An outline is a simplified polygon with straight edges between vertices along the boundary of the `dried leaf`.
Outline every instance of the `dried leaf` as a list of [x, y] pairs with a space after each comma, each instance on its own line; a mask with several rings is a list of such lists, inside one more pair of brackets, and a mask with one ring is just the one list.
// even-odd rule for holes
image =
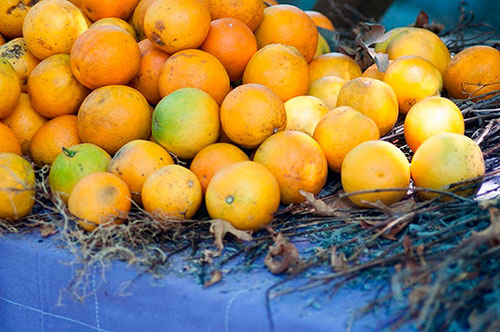
[[490, 216], [490, 226], [483, 230], [484, 231], [477, 232], [473, 232], [474, 236], [478, 237], [489, 238], [492, 240], [500, 241], [500, 209], [496, 208], [489, 208]]
[[363, 34], [362, 39], [363, 43], [367, 46], [370, 46], [374, 44], [383, 42], [387, 40], [389, 36], [385, 34], [385, 28], [384, 26], [380, 24], [365, 23], [363, 24], [368, 30]]
[[44, 224], [46, 225], [42, 225], [39, 229], [39, 231], [42, 237], [44, 238], [55, 234], [59, 232], [58, 231], [53, 225]]
[[212, 273], [212, 276], [210, 280], [205, 282], [203, 286], [206, 288], [211, 286], [221, 281], [222, 279], [222, 272], [218, 270], [217, 270]]
[[343, 199], [338, 199], [334, 201], [329, 205], [322, 200], [315, 198], [314, 194], [301, 190], [298, 192], [307, 199], [305, 200], [311, 205], [314, 210], [310, 212], [314, 215], [319, 216], [335, 217], [344, 216], [349, 214], [341, 210], [349, 210], [353, 207]]
[[375, 48], [369, 47], [374, 44], [384, 42], [389, 38], [390, 34], [385, 34], [385, 29], [382, 25], [376, 24], [370, 24], [366, 23], [363, 25], [369, 29], [361, 36], [359, 33], [356, 38], [356, 44], [366, 51], [375, 62], [379, 71], [381, 72], [385, 72], [389, 64], [389, 59], [387, 54], [375, 52]]
[[235, 228], [228, 221], [221, 219], [215, 219], [210, 221], [211, 222], [210, 231], [214, 236], [214, 244], [221, 252], [224, 247], [223, 242], [224, 237], [228, 233], [230, 233], [239, 239], [243, 241], [252, 241], [252, 231], [242, 231]]
[[287, 239], [283, 237], [281, 233], [277, 233], [277, 235], [273, 236], [274, 240], [274, 244], [269, 247], [269, 251], [265, 259], [264, 263], [273, 274], [280, 274], [288, 270], [290, 266], [294, 265], [298, 260], [299, 256], [298, 252], [296, 248], [293, 244], [289, 243]]
[[331, 249], [331, 253], [330, 264], [333, 270], [336, 271], [340, 271], [346, 269], [348, 266], [346, 257], [344, 251], [339, 254], [337, 254], [336, 249], [337, 251], [337, 247], [333, 246]]
[[421, 10], [417, 17], [415, 22], [414, 25], [415, 27], [424, 28], [429, 22], [429, 17], [427, 13], [423, 10]]
[[372, 207], [378, 209], [387, 215], [398, 215], [407, 213], [414, 209], [417, 205], [416, 201], [412, 198], [406, 200], [398, 202], [393, 204], [389, 207], [382, 202], [378, 200], [373, 202], [362, 200], [363, 203]]

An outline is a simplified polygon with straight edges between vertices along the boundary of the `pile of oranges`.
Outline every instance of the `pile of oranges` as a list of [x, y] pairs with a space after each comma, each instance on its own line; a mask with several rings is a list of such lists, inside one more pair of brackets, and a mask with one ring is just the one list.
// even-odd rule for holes
[[[32, 165], [50, 165], [49, 183], [53, 195], [65, 203], [84, 229], [91, 230], [106, 222], [124, 222], [134, 202], [159, 218], [193, 218], [204, 201], [210, 217], [227, 220], [239, 229], [259, 229], [270, 221], [279, 205], [304, 202], [300, 189], [317, 195], [325, 184], [329, 171], [340, 173], [344, 192], [366, 191], [349, 197], [353, 203], [363, 208], [378, 200], [390, 206], [405, 196], [405, 190], [376, 192], [372, 189], [408, 188], [412, 178], [415, 186], [441, 190], [451, 183], [480, 176], [485, 170], [481, 149], [464, 134], [464, 121], [458, 106], [440, 95], [444, 89], [454, 98], [491, 97], [500, 87], [500, 51], [487, 46], [473, 46], [452, 57], [442, 40], [429, 30], [407, 27], [391, 30], [385, 42], [377, 44], [376, 52], [387, 53], [391, 62], [384, 74], [374, 65], [364, 71], [347, 55], [331, 51], [316, 26], [334, 31], [333, 23], [323, 14], [263, 0], [39, 0], [2, 0], [0, 10], [0, 218], [14, 220], [29, 215], [35, 200], [35, 178]], [[411, 163], [398, 147], [379, 139], [391, 131], [401, 113], [405, 115], [405, 139], [414, 154]], [[436, 193], [422, 192], [423, 200], [435, 197]]]

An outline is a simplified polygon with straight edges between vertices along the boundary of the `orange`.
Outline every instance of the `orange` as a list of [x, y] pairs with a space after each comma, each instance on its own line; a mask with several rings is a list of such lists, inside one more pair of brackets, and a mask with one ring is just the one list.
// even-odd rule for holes
[[[368, 141], [358, 145], [354, 148], [346, 155], [342, 164], [341, 173], [341, 180], [344, 190], [347, 194], [359, 191], [383, 189], [406, 188], [410, 185], [410, 165], [405, 155], [395, 146], [390, 143], [383, 141]], [[390, 205], [399, 201], [406, 195], [406, 190], [399, 191], [386, 191], [352, 195], [348, 196], [351, 201], [358, 206], [365, 207], [370, 207], [362, 201], [374, 202], [380, 201], [386, 205]]]
[[376, 63], [375, 63], [370, 66], [363, 72], [361, 76], [363, 77], [367, 77], [383, 81], [384, 77], [384, 72], [381, 72], [379, 71]]
[[74, 145], [81, 143], [77, 130], [77, 115], [62, 115], [64, 116], [57, 117], [43, 124], [34, 134], [30, 143], [29, 151], [33, 161], [40, 166], [46, 164], [51, 165], [56, 158], [62, 151], [63, 147], [68, 148]]
[[339, 93], [341, 89], [347, 81], [338, 77], [334, 76], [325, 76], [311, 82], [308, 91], [308, 95], [318, 97], [331, 109], [335, 108], [337, 104], [337, 100]]
[[65, 0], [44, 0], [34, 6], [26, 15], [23, 25], [23, 36], [30, 52], [36, 57], [41, 60], [55, 54], [62, 53], [69, 54], [73, 44], [79, 35], [89, 28], [82, 13], [78, 8], [71, 3]]
[[41, 0], [2, 0], [0, 3], [0, 33], [9, 39], [12, 38], [21, 37], [22, 35], [23, 23], [26, 15], [29, 10]]
[[78, 133], [82, 141], [86, 143], [92, 143], [99, 146], [112, 155], [124, 145], [129, 142], [136, 139], [148, 139], [151, 132], [151, 111], [146, 99], [136, 90], [128, 86], [116, 85], [110, 85], [95, 90], [85, 99], [80, 108], [78, 114]]
[[157, 48], [146, 38], [138, 43], [141, 54], [141, 62], [139, 71], [135, 77], [130, 83], [129, 85], [142, 93], [149, 103], [153, 104], [157, 104], [161, 99], [159, 91], [159, 77], [162, 67], [169, 57], [169, 55]]
[[60, 197], [67, 204], [69, 196], [78, 181], [87, 175], [97, 172], [106, 172], [111, 158], [107, 152], [93, 144], [84, 143], [64, 148], [62, 152], [58, 155], [51, 166], [49, 177], [49, 184], [53, 195]]
[[206, 52], [195, 49], [190, 49], [175, 53], [166, 61], [160, 73], [159, 80], [159, 87], [160, 95], [163, 97], [179, 89], [187, 87], [197, 88], [206, 92], [220, 105], [230, 89], [230, 82], [229, 77], [224, 67], [216, 57]]
[[169, 165], [161, 168], [150, 175], [146, 180], [143, 186], [142, 193], [142, 202], [145, 210], [157, 216], [169, 218], [169, 217], [189, 219], [193, 217], [200, 207], [202, 199], [202, 189], [199, 181], [195, 174], [187, 168], [177, 165]]
[[284, 105], [285, 106], [287, 123], [285, 130], [301, 131], [312, 137], [316, 126], [323, 116], [330, 111], [330, 110], [321, 99], [311, 96], [298, 96], [287, 101]]
[[8, 60], [11, 64], [17, 73], [21, 81], [21, 86], [22, 92], [27, 92], [27, 86], [28, 78], [32, 70], [38, 65], [40, 61], [28, 50], [25, 42], [23, 38], [16, 38], [1, 46], [0, 47], [0, 56]]
[[398, 117], [398, 104], [396, 96], [393, 89], [387, 84], [381, 81], [375, 79], [363, 77], [359, 77], [346, 83], [340, 91], [337, 101], [337, 106], [349, 106], [366, 115], [373, 119], [379, 128], [381, 137], [389, 132], [394, 126]]
[[315, 58], [321, 55], [325, 54], [330, 53], [330, 48], [325, 38], [318, 32], [318, 43], [316, 51], [314, 57]]
[[451, 101], [445, 98], [439, 97], [428, 97], [415, 104], [410, 110], [405, 118], [404, 127], [404, 136], [411, 150], [415, 152], [422, 143], [429, 138], [435, 135], [447, 132], [449, 133], [464, 134], [464, 120], [460, 109]]
[[21, 92], [21, 84], [19, 78], [16, 73], [12, 66], [6, 59], [0, 58], [0, 119], [5, 117], [12, 113], [19, 99]]
[[273, 218], [273, 213], [278, 210], [280, 199], [280, 192], [278, 183], [276, 179], [270, 171], [260, 164], [252, 161], [244, 161], [236, 163], [225, 168], [216, 173], [210, 182], [206, 191], [205, 200], [208, 212], [211, 218], [228, 220], [235, 228], [246, 230], [258, 230], [270, 222]]
[[254, 83], [261, 84], [269, 88], [284, 101], [300, 95], [304, 95], [307, 93], [309, 84], [308, 79], [308, 67], [305, 58], [293, 47], [280, 44], [272, 44], [264, 47], [252, 56], [245, 69], [243, 76], [243, 84]]
[[149, 5], [144, 18], [144, 31], [148, 39], [152, 41], [155, 46], [170, 54], [186, 49], [197, 48], [203, 43], [210, 29], [210, 13], [206, 5], [201, 0], [158, 0]]
[[161, 100], [156, 107], [153, 114], [152, 127], [153, 140], [177, 156], [184, 159], [191, 159], [203, 148], [217, 141], [220, 127], [219, 108], [214, 99], [208, 94], [199, 89], [191, 88], [183, 88], [172, 93]]
[[22, 157], [22, 150], [21, 145], [14, 132], [6, 125], [0, 122], [0, 153], [7, 153], [5, 152], [16, 154]]
[[121, 18], [122, 19], [127, 20], [136, 7], [139, 0], [81, 0], [81, 6], [86, 15], [93, 21], [96, 21], [102, 18], [113, 17]]
[[319, 12], [310, 10], [312, 11], [305, 11], [305, 12], [313, 21], [316, 26], [319, 27], [329, 30], [334, 31], [335, 29], [332, 22], [331, 21], [327, 16]]
[[5, 40], [3, 36], [0, 34], [0, 45], [1, 45], [5, 44]]
[[131, 201], [130, 192], [126, 183], [116, 175], [105, 172], [96, 172], [82, 178], [74, 187], [69, 197], [68, 204], [68, 210], [77, 218], [77, 223], [87, 231], [91, 231], [101, 224], [110, 224], [108, 223], [120, 224], [127, 218], [131, 205]]
[[342, 106], [332, 110], [323, 116], [316, 127], [313, 137], [319, 144], [325, 154], [329, 168], [336, 172], [340, 173], [343, 161], [348, 152], [358, 145], [366, 141], [373, 140], [378, 140], [380, 136], [379, 130], [375, 122], [369, 117], [349, 106]]
[[31, 73], [28, 80], [28, 92], [30, 95], [32, 103], [38, 113], [48, 118], [52, 118], [63, 115], [72, 114], [76, 114], [81, 104], [90, 91], [78, 82], [71, 72], [70, 63], [70, 56], [66, 54], [57, 54], [44, 59]]
[[91, 89], [95, 89], [106, 85], [121, 84], [126, 84], [135, 77], [139, 70], [141, 61], [139, 48], [135, 39], [122, 29], [115, 26], [105, 25], [94, 27], [82, 34], [75, 42], [70, 55], [70, 63], [72, 72], [81, 84]]
[[328, 168], [326, 157], [319, 144], [311, 137], [303, 132], [293, 131], [285, 131], [276, 134], [268, 138], [257, 150], [254, 156], [253, 160], [265, 166], [276, 178], [279, 184], [282, 204], [299, 203], [306, 200], [299, 192], [300, 189], [317, 195], [326, 183]]
[[385, 33], [382, 39], [385, 41], [383, 41], [375, 44], [375, 52], [380, 53], [385, 53], [387, 52], [387, 48], [391, 41], [397, 36], [401, 33], [406, 31], [407, 30], [413, 28], [411, 27], [400, 27], [392, 29], [391, 30]]
[[312, 60], [316, 52], [318, 40], [318, 32], [314, 22], [305, 12], [295, 6], [287, 5], [278, 5], [269, 7], [264, 10], [264, 17], [261, 23], [255, 32], [258, 48], [260, 49], [267, 45], [278, 43], [295, 47], [305, 58], [308, 63]]
[[165, 149], [156, 143], [144, 140], [135, 140], [126, 144], [115, 154], [108, 167], [108, 171], [118, 176], [126, 182], [130, 190], [135, 201], [141, 203], [140, 195], [143, 185], [147, 177], [160, 168], [174, 163], [172, 158]]
[[144, 19], [146, 12], [149, 7], [155, 0], [140, 0], [133, 13], [131, 20], [129, 21], [133, 27], [137, 35], [138, 39], [139, 40], [143, 40], [147, 38], [144, 31]]
[[[462, 99], [474, 96], [490, 93], [494, 91], [500, 90], [500, 51], [489, 46], [474, 46], [463, 50], [455, 55], [451, 60], [443, 77], [446, 90], [453, 98], [458, 98]], [[498, 94], [491, 94], [483, 98], [485, 99], [491, 98]]]
[[236, 1], [230, 0], [204, 0], [208, 5], [208, 6], [212, 20], [222, 18], [234, 18], [244, 22], [253, 32], [259, 25], [263, 18], [265, 5], [262, 0], [240, 0]]
[[125, 30], [128, 33], [136, 40], [137, 40], [137, 35], [132, 25], [121, 19], [116, 17], [106, 17], [108, 18], [103, 18], [98, 20], [89, 27], [90, 28], [97, 26], [108, 25], [116, 26], [121, 28]]
[[269, 6], [273, 5], [277, 5], [279, 4], [278, 1], [274, 0], [264, 0], [264, 3], [268, 5]]
[[399, 110], [403, 114], [407, 113], [414, 104], [423, 99], [430, 96], [439, 96], [443, 85], [442, 77], [438, 70], [430, 62], [423, 58], [414, 56], [406, 56], [397, 59], [390, 64], [384, 75], [384, 82], [388, 84], [393, 88], [398, 100]]
[[24, 159], [16, 154], [0, 152], [0, 219], [4, 220], [7, 219], [14, 220], [22, 218], [28, 215], [31, 211], [35, 201], [35, 174], [31, 165]]
[[37, 130], [48, 120], [35, 111], [31, 103], [28, 94], [21, 93], [18, 104], [10, 115], [1, 121], [10, 128], [11, 128], [21, 145], [23, 153], [27, 153], [32, 139]]
[[198, 178], [202, 187], [203, 193], [205, 193], [209, 183], [215, 174], [222, 169], [237, 162], [250, 160], [244, 152], [234, 145], [226, 143], [216, 143], [208, 146], [199, 151], [191, 162], [190, 169]]
[[347, 81], [361, 76], [362, 72], [358, 64], [348, 56], [341, 53], [332, 52], [330, 53], [324, 54], [317, 57], [309, 63], [309, 73], [310, 83], [324, 76], [335, 76], [343, 79]]
[[284, 105], [280, 98], [267, 87], [257, 84], [244, 84], [231, 91], [225, 99], [221, 107], [220, 116], [223, 130], [229, 139], [237, 144], [247, 148], [254, 148], [259, 146], [265, 139], [273, 134], [284, 130], [286, 126], [286, 113]]
[[82, 6], [82, 0], [67, 0], [69, 1], [79, 8], [83, 7]]
[[231, 81], [237, 81], [241, 79], [244, 70], [248, 62], [252, 56], [257, 50], [257, 43], [255, 37], [250, 29], [242, 22], [236, 19], [230, 18], [223, 18], [212, 21], [210, 25], [210, 30], [208, 35], [201, 47], [201, 49], [215, 56], [222, 64], [226, 70], [229, 76]]
[[[411, 164], [411, 174], [416, 187], [429, 188], [439, 190], [450, 191], [450, 188], [444, 188], [451, 184], [484, 175], [485, 169], [483, 154], [478, 145], [471, 139], [463, 135], [451, 133], [443, 133], [429, 138], [418, 148], [413, 157]], [[419, 195], [425, 199], [431, 199], [436, 197], [440, 194], [428, 192], [418, 191]], [[471, 195], [479, 188], [470, 188], [454, 193], [465, 196]]]

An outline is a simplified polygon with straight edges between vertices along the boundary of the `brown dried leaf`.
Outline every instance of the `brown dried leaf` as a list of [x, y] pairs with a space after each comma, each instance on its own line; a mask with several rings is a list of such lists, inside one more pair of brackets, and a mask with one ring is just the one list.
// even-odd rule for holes
[[222, 279], [222, 272], [218, 270], [217, 270], [212, 273], [212, 278], [208, 281], [205, 282], [203, 286], [206, 288], [211, 286], [221, 281]]
[[417, 17], [415, 22], [414, 25], [415, 27], [424, 28], [429, 22], [429, 17], [427, 13], [423, 10], [421, 10]]
[[385, 34], [385, 29], [383, 25], [377, 24], [373, 24], [365, 23], [364, 26], [369, 29], [361, 36], [359, 33], [356, 38], [356, 44], [366, 51], [375, 62], [379, 71], [381, 72], [385, 72], [389, 64], [389, 59], [387, 54], [381, 53], [377, 53], [374, 48], [369, 46], [374, 44], [384, 42], [389, 38], [390, 34]]
[[209, 222], [211, 222], [210, 231], [214, 236], [214, 245], [221, 251], [224, 249], [223, 240], [226, 234], [230, 233], [239, 239], [243, 241], [252, 241], [252, 231], [244, 231], [236, 229], [234, 226], [227, 221], [222, 219], [214, 219]]
[[44, 224], [46, 225], [42, 225], [39, 229], [39, 231], [42, 237], [44, 238], [55, 234], [59, 232], [58, 231], [53, 225]]
[[268, 269], [274, 274], [280, 274], [288, 270], [290, 266], [294, 265], [298, 260], [299, 256], [298, 252], [296, 248], [293, 244], [289, 243], [287, 239], [283, 237], [281, 233], [277, 233], [277, 235], [273, 236], [274, 240], [274, 244], [269, 247], [269, 251], [266, 257], [264, 262]]
[[337, 251], [337, 247], [333, 246], [331, 249], [331, 253], [330, 264], [333, 270], [336, 271], [341, 271], [347, 268], [348, 267], [347, 260], [347, 259], [344, 252], [342, 252], [339, 254], [337, 254], [336, 249]]
[[489, 208], [490, 216], [490, 226], [483, 230], [484, 231], [477, 232], [473, 232], [474, 236], [478, 237], [491, 238], [491, 240], [493, 240], [500, 241], [500, 209], [496, 208]]
[[349, 210], [353, 207], [344, 199], [337, 199], [330, 204], [332, 205], [326, 204], [323, 200], [315, 198], [314, 194], [301, 190], [298, 192], [307, 199], [305, 200], [311, 205], [314, 210], [310, 212], [317, 216], [336, 217], [349, 215], [343, 210]]
[[413, 197], [393, 204], [388, 208], [392, 211], [392, 214], [403, 214], [413, 210], [416, 207], [417, 203]]

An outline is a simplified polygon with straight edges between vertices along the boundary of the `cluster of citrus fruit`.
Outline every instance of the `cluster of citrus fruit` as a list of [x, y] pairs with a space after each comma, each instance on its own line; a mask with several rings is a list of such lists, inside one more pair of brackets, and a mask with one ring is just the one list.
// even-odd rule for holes
[[[470, 47], [451, 58], [445, 44], [432, 32], [417, 28], [399, 28], [390, 32], [387, 40], [377, 45], [377, 52], [386, 52], [392, 61], [384, 74], [372, 65], [363, 74], [357, 63], [345, 54], [331, 52], [316, 26], [334, 30], [331, 20], [317, 12], [305, 12], [297, 7], [259, 0], [39, 0], [3, 0], [0, 5], [0, 76], [0, 218], [18, 219], [30, 213], [35, 198], [33, 166], [20, 155], [28, 155], [37, 166], [51, 165], [49, 182], [52, 193], [63, 201], [87, 231], [104, 222], [125, 220], [134, 201], [158, 217], [193, 218], [204, 199], [210, 217], [228, 220], [240, 229], [257, 229], [269, 222], [280, 203], [287, 204], [305, 201], [299, 190], [318, 194], [326, 182], [328, 169], [340, 173], [345, 192], [408, 187], [412, 176], [415, 185], [438, 189], [451, 183], [484, 174], [484, 164], [480, 148], [464, 134], [464, 119], [454, 102], [439, 96], [443, 88], [457, 99], [499, 90], [500, 51], [486, 46]], [[415, 153], [411, 165], [398, 147], [378, 139], [392, 129], [401, 113], [405, 114], [405, 139]], [[358, 206], [378, 200], [390, 205], [404, 197], [405, 190], [366, 193], [349, 197]]]

